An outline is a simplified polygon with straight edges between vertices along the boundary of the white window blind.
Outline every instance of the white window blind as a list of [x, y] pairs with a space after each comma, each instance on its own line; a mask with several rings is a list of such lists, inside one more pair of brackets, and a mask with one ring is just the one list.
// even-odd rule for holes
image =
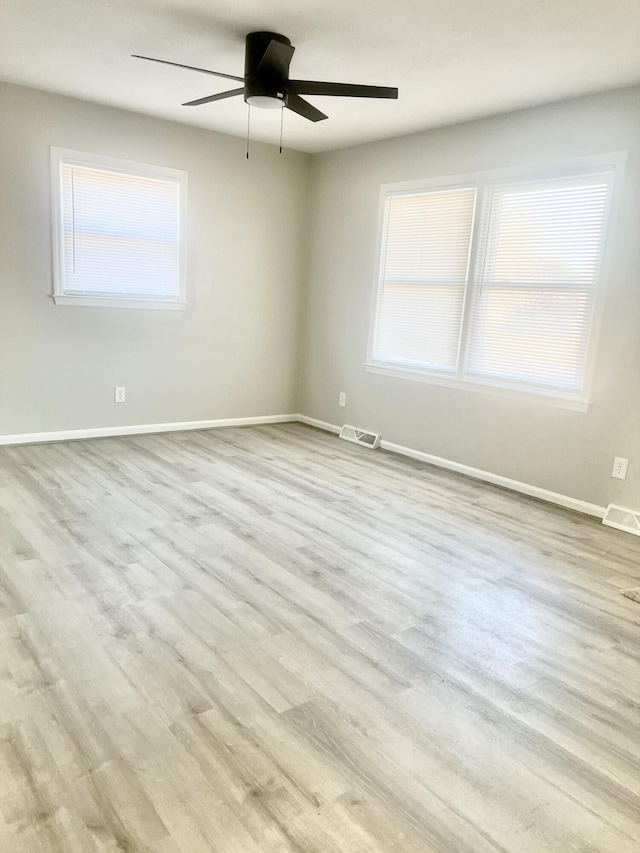
[[184, 173], [136, 164], [123, 168], [102, 163], [106, 158], [86, 154], [83, 159], [95, 159], [96, 164], [82, 162], [76, 157], [67, 157], [53, 149], [53, 163], [58, 172], [59, 191], [56, 232], [58, 259], [54, 296], [83, 298], [89, 305], [115, 299], [120, 303], [183, 303], [181, 209]]
[[476, 197], [475, 186], [449, 190], [391, 195], [385, 200], [377, 306], [373, 343], [373, 358], [377, 361], [433, 370], [445, 373], [455, 373], [456, 369]]
[[473, 299], [465, 373], [471, 379], [530, 385], [543, 389], [579, 393], [583, 385], [595, 292], [602, 251], [613, 172], [562, 179], [493, 186], [483, 227]]

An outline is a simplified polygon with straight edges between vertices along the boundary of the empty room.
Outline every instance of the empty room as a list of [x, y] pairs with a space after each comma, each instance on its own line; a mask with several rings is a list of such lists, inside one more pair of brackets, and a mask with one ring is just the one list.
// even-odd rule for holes
[[0, 15], [0, 853], [639, 853], [640, 844], [640, 26], [638, 1], [402, 0], [395, 4], [349, 0], [2, 0]]

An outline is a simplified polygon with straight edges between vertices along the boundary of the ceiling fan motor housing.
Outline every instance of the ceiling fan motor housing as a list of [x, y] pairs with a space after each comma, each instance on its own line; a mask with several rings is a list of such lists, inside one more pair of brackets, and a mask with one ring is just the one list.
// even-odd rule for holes
[[[292, 44], [288, 38], [280, 34], [269, 32], [255, 32], [247, 34], [246, 41], [244, 80], [244, 98], [245, 102], [264, 107], [276, 107], [286, 105], [287, 94], [285, 84], [288, 77], [288, 68], [291, 57], [269, 55], [267, 51], [272, 40], [288, 47]], [[271, 104], [263, 99], [270, 99]]]

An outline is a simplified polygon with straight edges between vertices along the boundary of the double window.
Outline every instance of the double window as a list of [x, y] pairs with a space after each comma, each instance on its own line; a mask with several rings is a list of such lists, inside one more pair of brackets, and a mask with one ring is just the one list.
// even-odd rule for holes
[[496, 389], [533, 393], [585, 407], [597, 294], [616, 157], [554, 178], [505, 180], [503, 175], [486, 174], [442, 184], [383, 187], [379, 273], [368, 360], [369, 369], [477, 390], [491, 386]]
[[184, 235], [184, 212], [186, 201], [186, 172], [53, 148], [52, 161], [54, 264], [54, 300], [59, 304], [99, 305], [153, 308], [183, 308], [185, 303]]

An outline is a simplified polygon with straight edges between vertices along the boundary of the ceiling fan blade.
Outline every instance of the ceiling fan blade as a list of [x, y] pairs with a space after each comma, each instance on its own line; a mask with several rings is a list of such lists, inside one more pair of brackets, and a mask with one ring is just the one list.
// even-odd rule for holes
[[398, 99], [398, 89], [394, 87], [384, 87], [364, 85], [340, 83], [295, 80], [290, 80], [288, 86], [289, 93], [308, 95], [318, 95], [394, 99]]
[[320, 121], [328, 118], [328, 116], [306, 101], [294, 93], [289, 93], [286, 104], [287, 108], [295, 112], [305, 118], [314, 122]]
[[256, 69], [256, 73], [274, 74], [285, 79], [288, 75], [289, 67], [295, 48], [289, 44], [284, 43], [273, 38], [269, 43]]
[[244, 94], [244, 87], [235, 89], [205, 97], [181, 104], [184, 106], [195, 106], [229, 98], [238, 95]]
[[159, 63], [196, 71], [207, 74], [237, 81], [243, 82], [245, 78], [236, 76], [192, 66], [164, 60], [140, 55], [130, 55], [134, 58], [138, 58]]

